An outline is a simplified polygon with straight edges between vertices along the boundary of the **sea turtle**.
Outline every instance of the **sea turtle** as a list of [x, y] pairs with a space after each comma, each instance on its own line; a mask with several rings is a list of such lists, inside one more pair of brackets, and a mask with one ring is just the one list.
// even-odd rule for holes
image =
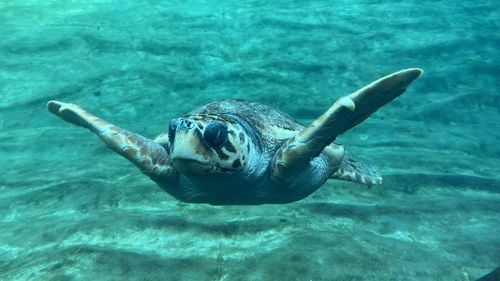
[[413, 80], [422, 74], [422, 69], [414, 68], [400, 71], [379, 79], [351, 94], [340, 98], [322, 115], [305, 128], [286, 114], [259, 103], [234, 100], [224, 100], [207, 104], [182, 117], [171, 120], [167, 130], [153, 140], [115, 126], [85, 111], [75, 104], [51, 101], [47, 104], [48, 110], [68, 122], [88, 129], [99, 136], [110, 148], [133, 163], [169, 194], [183, 202], [206, 203], [217, 205], [245, 204], [288, 203], [305, 198], [325, 183], [329, 178], [347, 180], [369, 185], [381, 184], [382, 179], [379, 174], [365, 165], [346, 156], [343, 147], [333, 142], [338, 136], [366, 119], [379, 108], [402, 94]]

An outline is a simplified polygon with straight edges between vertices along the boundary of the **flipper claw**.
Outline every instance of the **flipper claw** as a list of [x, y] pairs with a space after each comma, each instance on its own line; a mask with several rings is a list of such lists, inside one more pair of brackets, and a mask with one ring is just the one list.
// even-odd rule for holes
[[57, 101], [50, 101], [46, 104], [49, 111], [67, 122], [72, 124], [78, 126], [90, 129], [88, 122], [83, 119], [81, 115], [91, 115], [79, 107], [78, 105], [70, 103], [65, 103]]

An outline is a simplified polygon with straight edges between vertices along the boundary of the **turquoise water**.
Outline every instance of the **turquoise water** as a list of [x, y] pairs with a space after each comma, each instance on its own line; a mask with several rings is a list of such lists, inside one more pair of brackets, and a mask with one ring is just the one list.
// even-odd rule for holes
[[[500, 7], [496, 1], [403, 1], [381, 4], [370, 1], [28, 1], [0, 1], [0, 136], [0, 280], [475, 280], [500, 265], [500, 83]], [[384, 177], [384, 184], [370, 189], [353, 183], [330, 180], [313, 195], [301, 201], [284, 205], [240, 206], [216, 206], [179, 203], [86, 131], [65, 123], [45, 110], [47, 101], [53, 99], [77, 103], [96, 115], [151, 138], [166, 130], [169, 120], [208, 102], [228, 98], [244, 99], [263, 103], [282, 110], [307, 125], [337, 99], [386, 74], [408, 67], [421, 67], [426, 71], [405, 94], [338, 139], [352, 154], [376, 168]]]

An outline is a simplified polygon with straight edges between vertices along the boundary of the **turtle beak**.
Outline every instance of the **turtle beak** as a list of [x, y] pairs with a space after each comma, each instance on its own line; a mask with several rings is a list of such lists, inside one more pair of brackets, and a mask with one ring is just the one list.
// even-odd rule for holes
[[213, 168], [210, 161], [210, 155], [201, 139], [201, 133], [196, 129], [191, 129], [187, 130], [179, 128], [176, 132], [171, 152], [171, 157], [174, 168], [180, 172], [187, 175], [192, 174], [205, 174]]

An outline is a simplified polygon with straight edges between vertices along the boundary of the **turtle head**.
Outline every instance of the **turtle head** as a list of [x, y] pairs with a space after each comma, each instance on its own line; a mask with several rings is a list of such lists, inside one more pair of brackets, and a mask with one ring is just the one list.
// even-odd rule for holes
[[212, 175], [220, 176], [225, 174], [230, 175], [243, 171], [246, 167], [250, 150], [250, 139], [246, 137], [245, 130], [236, 122], [227, 118], [223, 118], [218, 116], [198, 115], [191, 115], [175, 119], [170, 122], [168, 132], [170, 155], [174, 168], [181, 173], [189, 177], [206, 178]]

